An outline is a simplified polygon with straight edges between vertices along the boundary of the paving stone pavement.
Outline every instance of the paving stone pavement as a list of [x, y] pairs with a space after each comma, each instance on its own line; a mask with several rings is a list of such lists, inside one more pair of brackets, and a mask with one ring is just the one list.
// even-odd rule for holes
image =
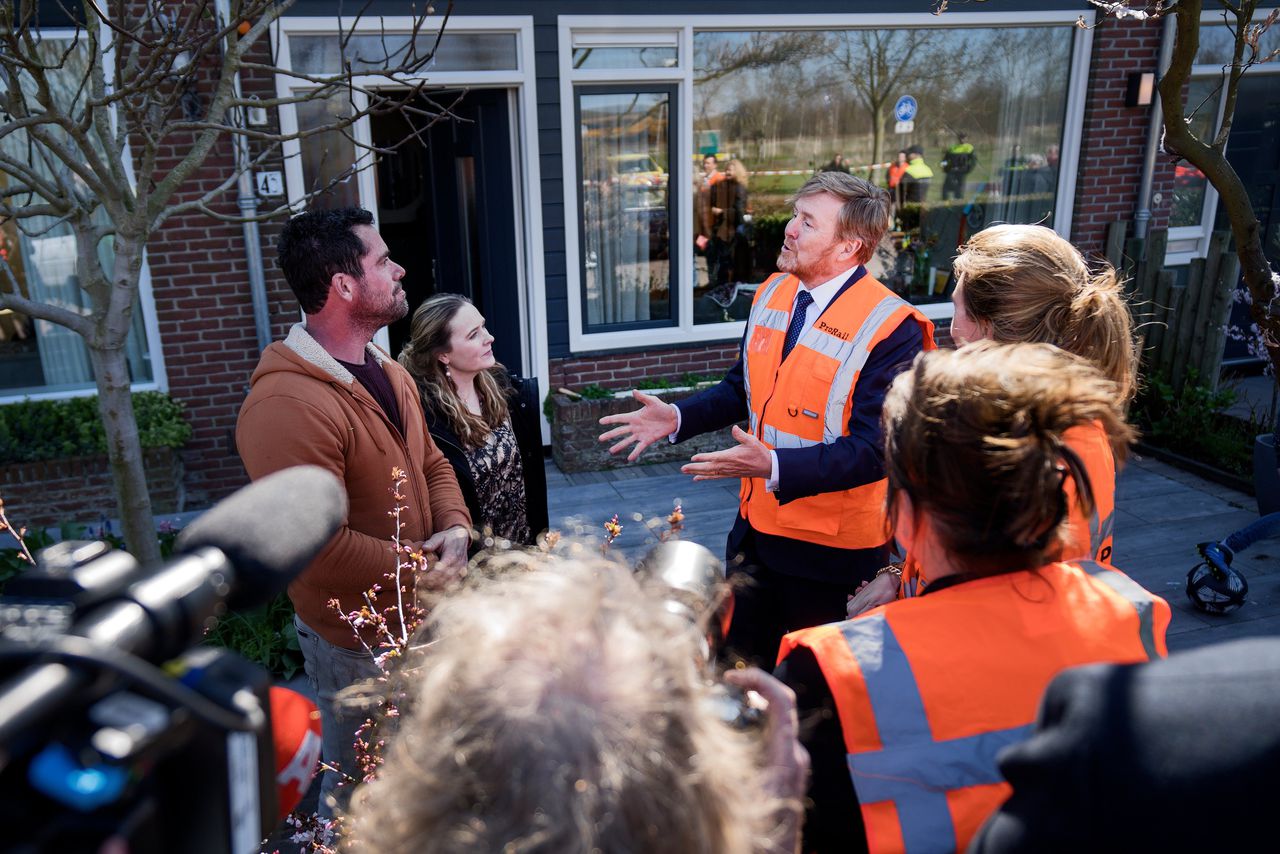
[[[1202, 541], [1219, 540], [1257, 518], [1257, 506], [1250, 496], [1205, 480], [1155, 460], [1134, 456], [1118, 480], [1114, 565], [1169, 602], [1174, 612], [1168, 635], [1171, 651], [1245, 637], [1280, 634], [1280, 537], [1261, 541], [1234, 559], [1251, 586], [1246, 605], [1232, 614], [1216, 617], [1193, 610], [1184, 593], [1187, 572], [1199, 562], [1196, 545]], [[737, 480], [697, 482], [679, 472], [679, 463], [638, 465], [602, 472], [563, 475], [550, 460], [546, 461], [551, 524], [566, 533], [589, 538], [603, 538], [603, 523], [617, 513], [623, 529], [611, 550], [628, 560], [637, 559], [668, 529], [666, 518], [678, 501], [685, 515], [681, 537], [705, 545], [720, 556], [737, 508]]]

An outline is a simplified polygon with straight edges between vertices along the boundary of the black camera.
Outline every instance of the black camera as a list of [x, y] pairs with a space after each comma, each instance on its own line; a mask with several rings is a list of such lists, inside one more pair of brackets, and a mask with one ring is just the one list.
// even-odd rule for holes
[[66, 542], [42, 551], [36, 568], [11, 580], [0, 602], [0, 814], [5, 820], [5, 850], [31, 852], [100, 851], [109, 843], [131, 852], [254, 852], [278, 821], [268, 673], [231, 652], [198, 645], [205, 630], [224, 609], [250, 606], [274, 596], [323, 549], [346, 515], [345, 493], [334, 476], [314, 466], [282, 471], [243, 489], [196, 520], [178, 539], [179, 556], [160, 567], [141, 567], [133, 557], [100, 543]]

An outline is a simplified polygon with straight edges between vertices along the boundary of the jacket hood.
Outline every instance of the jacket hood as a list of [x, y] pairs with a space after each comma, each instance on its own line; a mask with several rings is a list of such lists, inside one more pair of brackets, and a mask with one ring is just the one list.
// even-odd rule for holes
[[[251, 386], [269, 374], [281, 372], [306, 374], [322, 381], [335, 382], [350, 388], [355, 381], [354, 376], [321, 346], [307, 331], [303, 322], [293, 325], [285, 341], [272, 343], [264, 352], [251, 378]], [[366, 353], [370, 355], [381, 365], [388, 359], [380, 349], [370, 342], [366, 346]]]

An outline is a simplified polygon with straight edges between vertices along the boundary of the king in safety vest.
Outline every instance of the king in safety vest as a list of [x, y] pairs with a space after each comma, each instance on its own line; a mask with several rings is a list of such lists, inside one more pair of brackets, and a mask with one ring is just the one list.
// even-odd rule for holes
[[793, 632], [782, 640], [780, 660], [801, 645], [812, 651], [832, 693], [842, 730], [848, 766], [862, 813], [872, 854], [963, 851], [984, 820], [1009, 796], [1011, 790], [1000, 774], [995, 759], [1000, 749], [1029, 736], [1045, 687], [1064, 668], [1099, 662], [1130, 663], [1167, 655], [1165, 636], [1171, 614], [1168, 604], [1116, 570], [1091, 561], [1076, 561], [967, 581], [933, 595], [890, 603], [851, 620]]
[[[846, 434], [857, 380], [872, 350], [908, 317], [920, 324], [924, 350], [934, 349], [933, 326], [919, 311], [867, 274], [838, 295], [800, 338], [784, 363], [781, 352], [800, 280], [793, 275], [777, 274], [759, 288], [748, 320], [744, 372], [751, 432], [771, 449], [803, 448], [832, 442]], [[880, 547], [887, 539], [884, 510], [888, 483], [883, 477], [868, 484], [802, 498], [780, 505], [773, 493], [766, 490], [764, 478], [743, 478], [740, 490], [740, 512], [757, 531], [839, 548], [859, 549]]]

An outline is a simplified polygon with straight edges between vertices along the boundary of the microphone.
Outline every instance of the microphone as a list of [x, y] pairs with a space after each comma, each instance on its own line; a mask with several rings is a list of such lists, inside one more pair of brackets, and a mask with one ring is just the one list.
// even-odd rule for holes
[[[207, 624], [229, 606], [236, 609], [264, 602], [280, 591], [324, 548], [346, 517], [347, 502], [344, 488], [335, 476], [318, 466], [301, 466], [274, 473], [234, 493], [191, 524], [176, 543], [184, 555], [129, 584], [120, 595], [96, 604], [72, 623], [66, 634], [83, 637], [115, 653], [131, 654], [156, 664], [177, 656], [199, 640]], [[58, 664], [47, 664], [30, 669], [0, 686], [0, 766], [6, 759], [11, 740], [64, 704], [91, 681], [85, 669]]]

